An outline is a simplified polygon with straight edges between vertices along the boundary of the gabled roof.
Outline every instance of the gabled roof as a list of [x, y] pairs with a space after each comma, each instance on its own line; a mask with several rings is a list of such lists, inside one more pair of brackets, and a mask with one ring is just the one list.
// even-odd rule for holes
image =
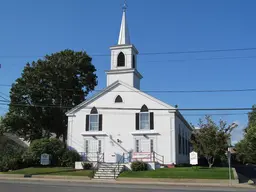
[[116, 81], [104, 89], [100, 92], [96, 94], [89, 99], [81, 103], [70, 110], [66, 112], [67, 117], [68, 116], [72, 115], [78, 111], [85, 106], [89, 104], [105, 94], [110, 91], [116, 87], [120, 85], [122, 85], [126, 87], [132, 91], [142, 95], [145, 97], [154, 101], [170, 110], [176, 110], [176, 108], [172, 107], [172, 106], [165, 103], [143, 92], [123, 82], [119, 80], [117, 81]]

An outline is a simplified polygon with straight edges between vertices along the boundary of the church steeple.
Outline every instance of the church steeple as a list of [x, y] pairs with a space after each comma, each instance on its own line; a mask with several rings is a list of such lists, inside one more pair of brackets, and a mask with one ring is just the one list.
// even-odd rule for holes
[[111, 70], [107, 71], [106, 70], [107, 78], [107, 86], [111, 85], [113, 83], [118, 80], [128, 84], [138, 89], [140, 89], [140, 80], [142, 79], [142, 75], [137, 71], [137, 57], [138, 51], [132, 43], [131, 45], [128, 27], [126, 17], [127, 6], [126, 1], [123, 7], [122, 19], [119, 36], [118, 43], [117, 45], [110, 47], [111, 53]]
[[127, 7], [126, 0], [123, 7], [123, 13], [121, 25], [120, 30], [119, 36], [118, 45], [128, 45], [130, 44], [130, 40], [129, 31], [126, 19], [126, 13]]

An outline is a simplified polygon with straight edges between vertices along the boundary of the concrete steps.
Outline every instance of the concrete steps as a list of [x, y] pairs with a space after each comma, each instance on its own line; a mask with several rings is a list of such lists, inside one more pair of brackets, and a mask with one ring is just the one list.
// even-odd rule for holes
[[110, 164], [105, 163], [101, 164], [99, 168], [95, 174], [94, 177], [94, 179], [112, 179], [112, 180], [118, 177], [123, 170], [124, 169], [124, 165], [120, 164], [119, 165], [119, 170], [118, 168], [118, 164]]

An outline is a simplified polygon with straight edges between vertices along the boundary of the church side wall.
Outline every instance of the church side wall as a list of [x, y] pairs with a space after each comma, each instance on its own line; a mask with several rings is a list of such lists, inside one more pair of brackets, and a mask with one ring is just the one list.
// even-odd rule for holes
[[176, 134], [175, 132], [176, 140], [176, 164], [190, 163], [189, 162], [189, 154], [190, 150], [186, 145], [186, 143], [184, 147], [183, 148], [184, 143], [182, 139], [181, 140], [181, 148], [179, 151], [179, 130], [181, 134], [181, 135], [189, 141], [191, 135], [191, 131], [190, 129], [183, 120], [182, 121], [176, 113], [175, 118], [175, 128]]

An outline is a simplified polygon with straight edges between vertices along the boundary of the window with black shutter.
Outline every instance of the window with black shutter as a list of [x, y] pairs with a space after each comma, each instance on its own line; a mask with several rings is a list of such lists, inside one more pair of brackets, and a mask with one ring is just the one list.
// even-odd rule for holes
[[153, 112], [149, 112], [148, 107], [145, 105], [144, 104], [141, 108], [140, 113], [136, 113], [136, 130], [154, 130], [154, 114]]
[[150, 112], [150, 130], [154, 130], [154, 113], [152, 112]]
[[139, 130], [139, 123], [140, 125], [139, 118], [139, 113], [136, 113], [135, 116], [136, 121], [135, 119], [136, 125], [135, 123], [136, 130]]
[[90, 113], [90, 115], [86, 115], [86, 131], [102, 131], [102, 114], [98, 114], [98, 109], [97, 111], [96, 107], [93, 107]]
[[99, 131], [102, 131], [102, 114], [100, 114], [99, 117]]

